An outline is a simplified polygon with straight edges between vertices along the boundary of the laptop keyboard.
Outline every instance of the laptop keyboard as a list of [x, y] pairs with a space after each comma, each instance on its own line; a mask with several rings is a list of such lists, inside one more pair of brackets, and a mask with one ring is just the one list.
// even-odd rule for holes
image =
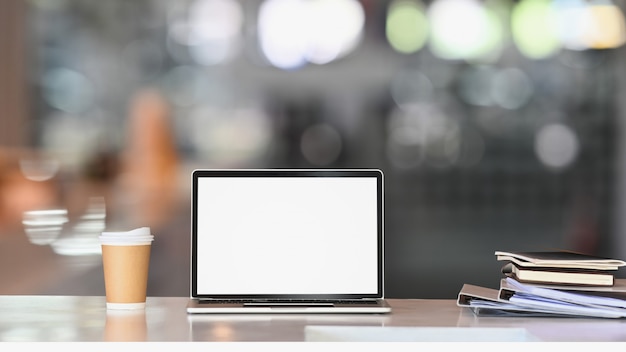
[[200, 303], [205, 304], [244, 304], [248, 303], [263, 304], [269, 304], [267, 305], [276, 304], [305, 304], [309, 303], [318, 304], [360, 304], [358, 305], [368, 304], [375, 305], [379, 303], [378, 301], [374, 300], [352, 300], [348, 299], [330, 300], [314, 300], [292, 299], [274, 299], [270, 300], [246, 299], [231, 299], [209, 300], [202, 300], [201, 298]]

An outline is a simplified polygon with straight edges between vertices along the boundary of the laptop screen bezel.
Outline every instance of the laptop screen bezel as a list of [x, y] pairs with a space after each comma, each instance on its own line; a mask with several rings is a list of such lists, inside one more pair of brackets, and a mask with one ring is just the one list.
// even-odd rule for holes
[[[192, 171], [191, 210], [191, 275], [190, 280], [191, 298], [200, 299], [335, 299], [375, 299], [384, 298], [384, 176], [382, 170], [378, 169], [197, 169]], [[377, 293], [351, 294], [287, 294], [277, 295], [255, 294], [251, 295], [217, 294], [204, 294], [198, 293], [198, 231], [198, 214], [197, 210], [198, 204], [198, 180], [207, 177], [358, 177], [375, 178], [377, 186], [377, 247], [378, 251], [377, 260]]]

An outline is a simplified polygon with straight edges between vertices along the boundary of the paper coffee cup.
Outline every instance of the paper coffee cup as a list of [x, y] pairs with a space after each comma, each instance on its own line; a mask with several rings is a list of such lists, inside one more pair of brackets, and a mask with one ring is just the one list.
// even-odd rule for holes
[[103, 232], [100, 236], [106, 296], [106, 304], [108, 309], [141, 309], [145, 307], [151, 244], [154, 239], [147, 226], [133, 230], [124, 232]]

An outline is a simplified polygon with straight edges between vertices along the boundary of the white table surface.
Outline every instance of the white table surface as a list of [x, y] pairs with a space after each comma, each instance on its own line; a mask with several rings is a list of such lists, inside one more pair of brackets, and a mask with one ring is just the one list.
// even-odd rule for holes
[[581, 341], [626, 342], [626, 319], [487, 317], [478, 317], [466, 308], [457, 307], [454, 300], [389, 299], [394, 312], [385, 315], [188, 315], [185, 310], [188, 297], [149, 297], [145, 309], [137, 311], [107, 311], [104, 297], [94, 296], [32, 296], [6, 295], [0, 297], [0, 341], [56, 342], [123, 341], [172, 342], [199, 341], [272, 341], [276, 342], [305, 341], [440, 341], [514, 341], [527, 340], [574, 342]]

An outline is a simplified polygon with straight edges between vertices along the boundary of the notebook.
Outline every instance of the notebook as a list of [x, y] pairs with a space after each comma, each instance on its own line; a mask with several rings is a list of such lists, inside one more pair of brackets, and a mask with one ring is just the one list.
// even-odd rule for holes
[[248, 169], [226, 170], [203, 169], [192, 171], [191, 293], [187, 313], [388, 313], [392, 310], [384, 297], [384, 184], [382, 171], [377, 169]]

